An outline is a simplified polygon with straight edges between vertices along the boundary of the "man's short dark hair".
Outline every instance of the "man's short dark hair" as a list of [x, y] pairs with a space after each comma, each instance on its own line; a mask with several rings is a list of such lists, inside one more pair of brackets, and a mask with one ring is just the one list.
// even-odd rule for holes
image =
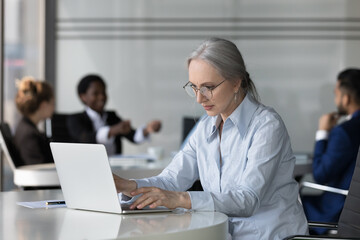
[[338, 74], [339, 88], [347, 94], [349, 94], [359, 106], [360, 104], [360, 69], [350, 68], [343, 71]]
[[77, 87], [77, 91], [79, 96], [82, 94], [86, 93], [86, 92], [90, 86], [92, 82], [97, 82], [101, 83], [104, 87], [105, 89], [106, 87], [106, 85], [103, 79], [98, 75], [94, 74], [90, 74], [83, 77], [80, 81]]

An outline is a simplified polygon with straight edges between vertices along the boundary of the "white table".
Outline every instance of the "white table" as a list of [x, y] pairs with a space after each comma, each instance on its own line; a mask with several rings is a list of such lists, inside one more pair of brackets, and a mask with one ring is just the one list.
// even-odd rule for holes
[[[170, 162], [171, 160], [170, 158], [161, 160], [157, 160], [149, 161], [146, 159], [146, 155], [141, 156], [140, 154], [138, 158], [133, 157], [129, 157], [113, 156], [109, 158], [110, 164], [113, 172], [118, 175], [124, 178], [129, 179], [139, 179], [158, 175]], [[300, 177], [304, 175], [312, 172], [312, 161], [311, 156], [304, 154], [295, 154], [296, 159], [293, 176], [296, 177]]]
[[136, 239], [200, 239], [213, 240], [225, 239], [228, 229], [228, 220], [226, 215], [216, 212], [190, 212], [178, 211], [174, 213], [155, 213], [124, 215], [104, 213], [69, 209], [65, 208], [45, 209], [32, 209], [19, 206], [15, 202], [32, 201], [37, 201], [53, 199], [62, 199], [62, 194], [61, 190], [41, 190], [37, 191], [7, 192], [0, 192], [0, 216], [1, 220], [0, 229], [0, 239], [12, 240], [13, 239], [35, 239], [39, 240], [48, 239]]
[[150, 157], [146, 155], [131, 155], [125, 156], [121, 155], [109, 156], [109, 161], [111, 166], [112, 172], [126, 179], [138, 179], [150, 177], [160, 174], [163, 169], [170, 163], [171, 159], [169, 158], [164, 159], [160, 160], [155, 160]]

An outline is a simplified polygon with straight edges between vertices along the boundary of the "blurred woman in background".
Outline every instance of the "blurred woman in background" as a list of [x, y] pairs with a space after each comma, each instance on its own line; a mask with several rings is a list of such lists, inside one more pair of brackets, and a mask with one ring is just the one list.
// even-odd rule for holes
[[17, 108], [23, 116], [18, 125], [15, 132], [14, 142], [18, 150], [23, 161], [24, 165], [44, 163], [49, 163], [53, 162], [53, 158], [51, 152], [48, 140], [44, 134], [40, 132], [37, 126], [41, 121], [51, 117], [54, 111], [54, 95], [52, 87], [48, 83], [36, 80], [31, 77], [23, 77], [17, 84], [18, 91], [15, 100]]

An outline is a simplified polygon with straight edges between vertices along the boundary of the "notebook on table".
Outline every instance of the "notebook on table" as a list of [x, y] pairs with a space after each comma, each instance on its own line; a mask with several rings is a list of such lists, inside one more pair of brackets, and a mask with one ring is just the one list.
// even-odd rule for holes
[[134, 213], [157, 212], [172, 211], [164, 207], [160, 207], [152, 209], [148, 208], [140, 209], [130, 209], [126, 206], [120, 204], [120, 200], [116, 189], [107, 154], [104, 145], [100, 144], [61, 143], [53, 142], [50, 145], [64, 198], [68, 208], [121, 214]]

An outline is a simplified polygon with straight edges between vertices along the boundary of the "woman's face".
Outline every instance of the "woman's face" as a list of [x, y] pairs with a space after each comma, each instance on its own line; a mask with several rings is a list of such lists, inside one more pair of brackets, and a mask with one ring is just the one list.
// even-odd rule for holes
[[[236, 103], [235, 99], [235, 95], [239, 90], [241, 80], [234, 82], [226, 80], [225, 82], [219, 85], [219, 86], [212, 90], [212, 96], [210, 100], [204, 96], [198, 91], [196, 98], [198, 103], [202, 105], [209, 116], [215, 116], [220, 114], [223, 120], [224, 121], [236, 108], [239, 104], [240, 100]], [[195, 59], [190, 62], [189, 67], [189, 80], [193, 86], [198, 89], [204, 86], [207, 87], [213, 87], [225, 80], [217, 71], [217, 70], [208, 63], [200, 59]]]
[[102, 113], [107, 100], [107, 97], [104, 85], [97, 81], [95, 81], [91, 83], [89, 87], [85, 93], [80, 95], [81, 100], [89, 107], [95, 111], [99, 113]]
[[53, 115], [55, 108], [55, 102], [53, 97], [50, 101], [44, 101], [43, 109], [44, 115], [44, 119], [49, 118]]

